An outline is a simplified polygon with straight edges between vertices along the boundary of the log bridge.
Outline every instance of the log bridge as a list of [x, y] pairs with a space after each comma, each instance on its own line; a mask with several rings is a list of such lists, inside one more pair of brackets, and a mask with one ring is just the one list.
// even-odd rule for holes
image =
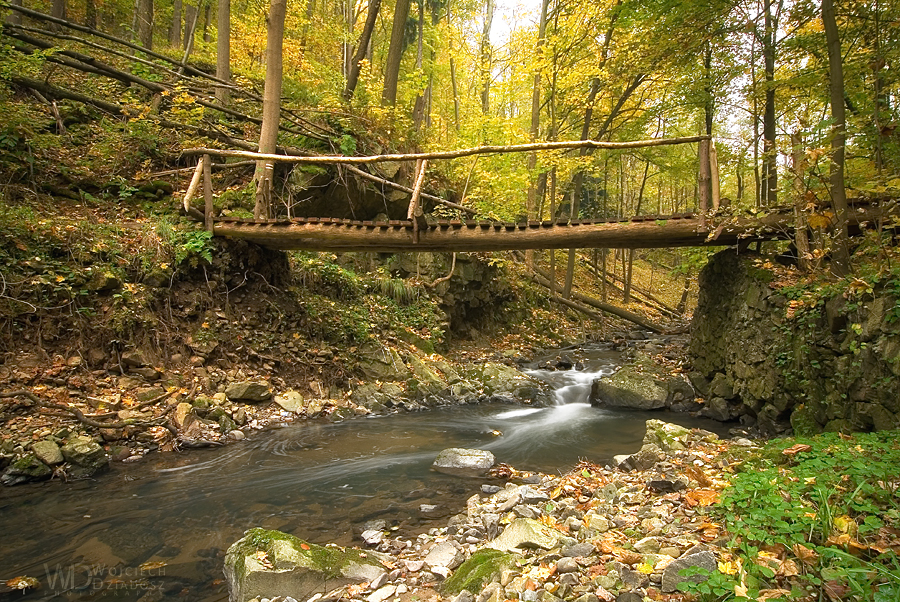
[[[694, 246], [724, 246], [757, 241], [791, 239], [796, 218], [791, 208], [774, 209], [761, 216], [723, 215], [718, 206], [718, 178], [709, 137], [700, 137], [616, 143], [589, 141], [542, 143], [404, 155], [385, 155], [364, 157], [267, 155], [252, 152], [203, 148], [186, 150], [184, 154], [201, 156], [184, 199], [185, 210], [195, 215], [200, 213], [189, 206], [202, 181], [205, 205], [202, 217], [208, 230], [215, 235], [246, 240], [269, 248], [283, 250], [313, 250], [337, 252], [473, 252], [509, 250], [583, 248], [655, 248]], [[491, 152], [521, 152], [562, 148], [633, 148], [700, 141], [700, 212], [672, 215], [638, 216], [622, 220], [592, 220], [532, 221], [521, 223], [470, 220], [426, 221], [418, 204], [424, 172], [429, 159], [445, 159]], [[210, 158], [212, 154], [272, 162], [352, 164], [404, 160], [417, 162], [415, 185], [410, 203], [408, 219], [376, 222], [333, 218], [303, 218], [252, 220], [214, 217]], [[867, 223], [876, 223], [886, 211], [875, 203], [855, 206], [848, 217], [851, 233]]]

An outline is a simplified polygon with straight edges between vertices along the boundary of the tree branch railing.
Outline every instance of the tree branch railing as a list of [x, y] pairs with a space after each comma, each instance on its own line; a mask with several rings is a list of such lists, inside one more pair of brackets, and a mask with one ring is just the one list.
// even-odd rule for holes
[[[201, 156], [183, 201], [185, 213], [192, 213], [190, 202], [196, 193], [202, 174], [210, 169], [210, 155], [276, 163], [344, 165], [360, 175], [367, 174], [354, 165], [387, 162], [417, 162], [414, 189], [405, 189], [411, 193], [407, 219], [412, 221], [414, 226], [414, 242], [418, 239], [416, 214], [420, 212], [419, 199], [423, 197], [459, 210], [471, 212], [468, 208], [422, 192], [425, 170], [429, 160], [446, 160], [486, 154], [500, 154], [588, 148], [592, 149], [621, 150], [699, 143], [700, 167], [700, 209], [703, 216], [707, 213], [712, 195], [714, 208], [718, 207], [718, 192], [718, 173], [711, 166], [714, 162], [714, 148], [708, 135], [687, 137], [666, 138], [621, 142], [610, 142], [591, 140], [559, 141], [510, 145], [487, 145], [455, 150], [418, 153], [400, 153], [359, 156], [329, 155], [304, 155], [261, 153], [245, 150], [218, 149], [203, 147], [188, 148], [182, 151], [183, 156]], [[213, 231], [214, 223], [212, 212], [211, 192], [204, 191], [206, 205], [203, 220], [208, 230]], [[204, 189], [211, 186], [208, 176]]]

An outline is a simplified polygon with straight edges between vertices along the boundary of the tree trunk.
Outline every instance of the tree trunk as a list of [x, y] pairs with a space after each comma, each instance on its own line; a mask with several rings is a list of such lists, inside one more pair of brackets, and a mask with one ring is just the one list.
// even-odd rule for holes
[[844, 179], [846, 127], [844, 96], [844, 85], [840, 37], [835, 18], [833, 0], [822, 0], [821, 15], [826, 38], [828, 57], [830, 98], [832, 120], [831, 165], [829, 177], [830, 191], [835, 214], [833, 225], [833, 238], [832, 271], [839, 276], [847, 276], [850, 272], [848, 232], [848, 207]]
[[[218, 0], [217, 13], [217, 32], [216, 77], [224, 81], [231, 81], [230, 56], [231, 10], [230, 0]], [[230, 99], [229, 89], [220, 85], [216, 90], [216, 99], [218, 103], [224, 106], [228, 104]]]
[[490, 91], [492, 63], [492, 50], [490, 40], [490, 35], [495, 7], [495, 0], [485, 0], [485, 11], [480, 48], [481, 101], [482, 113], [486, 116], [490, 111]]
[[370, 0], [368, 8], [367, 18], [360, 36], [356, 50], [350, 62], [349, 71], [345, 86], [342, 95], [345, 100], [351, 100], [357, 84], [361, 68], [361, 64], [366, 55], [374, 28], [376, 24], [381, 4], [381, 0]]
[[[263, 106], [263, 118], [260, 136], [259, 153], [273, 154], [276, 150], [279, 125], [283, 68], [283, 39], [287, 0], [271, 0], [267, 24], [266, 71]], [[256, 169], [257, 190], [254, 217], [259, 220], [273, 216], [273, 181], [274, 163], [260, 160]]]
[[[13, 10], [7, 14], [6, 19], [6, 23], [13, 25], [21, 25], [23, 20], [22, 14], [17, 11]], [[24, 0], [10, 0], [10, 5], [15, 6], [21, 7]]]
[[[423, 66], [424, 38], [424, 22], [425, 4], [424, 0], [417, 0], [418, 17], [417, 24], [417, 43], [415, 68], [417, 72], [421, 72]], [[413, 123], [415, 132], [420, 132], [422, 126], [424, 122], [425, 108], [425, 99], [424, 94], [420, 92], [417, 96], [415, 100], [413, 112]]]
[[182, 41], [182, 8], [183, 4], [182, 0], [174, 0], [173, 5], [172, 21], [170, 26], [169, 35], [169, 43], [173, 48], [177, 48], [181, 47]]
[[775, 57], [776, 53], [775, 40], [777, 29], [777, 22], [772, 12], [772, 0], [764, 0], [764, 31], [763, 52], [765, 76], [765, 101], [763, 119], [763, 174], [762, 178], [764, 206], [771, 207], [777, 205], [777, 189], [778, 185], [777, 168], [776, 126], [775, 99]]
[[797, 252], [799, 269], [804, 272], [809, 272], [811, 267], [810, 263], [809, 242], [807, 232], [807, 223], [805, 211], [805, 195], [806, 189], [804, 177], [807, 166], [804, 153], [802, 136], [798, 131], [791, 134], [792, 148], [792, 166], [794, 173], [793, 185], [794, 191], [794, 197], [795, 234], [794, 239]]
[[[67, 20], [67, 11], [66, 0], [52, 0], [51, 12], [51, 16], [63, 20]], [[55, 30], [58, 28], [52, 25], [51, 30]]]
[[300, 42], [301, 52], [305, 53], [308, 41], [309, 27], [313, 20], [316, 5], [315, 0], [307, 0], [305, 19], [301, 32]]
[[209, 25], [211, 9], [211, 2], [207, 2], [204, 6], [203, 15], [203, 25], [202, 29], [203, 35], [203, 41], [208, 44], [211, 41], [209, 31]]
[[[541, 89], [540, 85], [541, 79], [541, 69], [536, 69], [533, 78], [531, 116], [529, 135], [532, 142], [536, 141], [539, 134], [540, 127]], [[526, 213], [528, 221], [535, 219], [536, 213], [538, 180], [539, 176], [534, 174], [537, 164], [537, 153], [530, 153], [527, 159], [526, 167], [529, 171], [530, 183], [526, 200]], [[549, 0], [543, 0], [541, 9], [536, 54], [540, 57], [540, 51], [544, 44], [546, 34], [547, 14], [549, 6]], [[533, 253], [526, 253], [526, 262], [530, 267], [533, 263]]]
[[396, 0], [394, 17], [392, 27], [390, 43], [385, 68], [384, 86], [382, 96], [382, 104], [393, 106], [396, 102], [400, 68], [404, 47], [404, 37], [406, 22], [408, 18], [410, 6], [410, 0]]
[[185, 12], [183, 44], [183, 50], [187, 51], [192, 45], [194, 32], [196, 28], [196, 24], [199, 14], [197, 6], [188, 4], [184, 6]]
[[154, 11], [153, 0], [137, 0], [137, 4], [136, 21], [137, 29], [136, 33], [139, 44], [145, 48], [152, 50], [152, 46]]
[[86, 0], [85, 5], [85, 26], [95, 30], [98, 25], [96, 4], [95, 0]]

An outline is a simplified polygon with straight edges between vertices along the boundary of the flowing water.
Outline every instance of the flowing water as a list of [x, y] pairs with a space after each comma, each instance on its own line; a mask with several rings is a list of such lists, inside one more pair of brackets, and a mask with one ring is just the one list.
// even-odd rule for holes
[[23, 574], [39, 578], [44, 587], [19, 599], [152, 601], [164, 598], [203, 601], [227, 599], [222, 573], [223, 552], [251, 526], [279, 529], [318, 543], [361, 545], [358, 536], [367, 520], [383, 519], [400, 534], [412, 534], [446, 524], [446, 516], [424, 518], [419, 505], [436, 504], [447, 513], [456, 513], [485, 480], [452, 477], [429, 470], [438, 451], [452, 446], [489, 449], [498, 459], [521, 470], [564, 471], [583, 458], [596, 462], [639, 449], [648, 417], [711, 429], [716, 423], [675, 414], [607, 411], [588, 405], [591, 380], [614, 371], [617, 354], [600, 350], [582, 353], [582, 370], [528, 372], [552, 386], [557, 405], [542, 408], [502, 404], [448, 407], [422, 412], [356, 419], [337, 424], [305, 423], [255, 433], [243, 442], [220, 449], [149, 455], [140, 464], [120, 465], [95, 480], [64, 484], [55, 481], [0, 489], [0, 582]]

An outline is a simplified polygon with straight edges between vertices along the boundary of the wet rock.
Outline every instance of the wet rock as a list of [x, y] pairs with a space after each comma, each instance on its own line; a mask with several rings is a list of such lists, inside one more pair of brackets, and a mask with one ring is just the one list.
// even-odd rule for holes
[[561, 574], [566, 573], [572, 573], [578, 571], [579, 569], [578, 563], [576, 562], [574, 558], [568, 557], [564, 557], [559, 559], [556, 564], [557, 572]]
[[445, 567], [452, 570], [461, 565], [465, 558], [465, 554], [455, 545], [448, 541], [435, 545], [429, 552], [424, 559], [425, 564], [429, 566], [432, 571], [437, 567]]
[[567, 557], [573, 557], [571, 558], [591, 556], [595, 550], [594, 545], [586, 542], [582, 542], [574, 545], [567, 546], [562, 549], [562, 554]]
[[267, 384], [258, 382], [243, 381], [230, 384], [225, 391], [227, 398], [232, 401], [237, 402], [257, 403], [267, 401], [272, 398], [272, 392]]
[[71, 478], [87, 478], [109, 468], [109, 459], [101, 446], [88, 437], [75, 437], [61, 447], [61, 452], [66, 461], [72, 465], [65, 473]]
[[52, 471], [47, 465], [42, 462], [33, 454], [27, 454], [11, 463], [0, 478], [0, 484], [7, 486], [11, 486], [30, 481], [44, 479], [51, 476]]
[[123, 351], [120, 357], [120, 360], [123, 365], [128, 368], [137, 368], [148, 365], [148, 362], [146, 356], [142, 351], [135, 349]]
[[590, 397], [591, 404], [600, 407], [609, 407], [638, 410], [653, 410], [665, 407], [668, 396], [668, 390], [663, 383], [651, 375], [640, 371], [638, 365], [630, 365], [622, 368], [612, 376], [598, 379], [593, 382]]
[[669, 452], [683, 450], [685, 449], [691, 437], [691, 431], [684, 427], [659, 420], [652, 419], [645, 422], [646, 432], [643, 441], [643, 445], [656, 445], [662, 452]]
[[483, 476], [495, 464], [495, 458], [491, 452], [482, 450], [455, 448], [442, 450], [435, 460], [432, 466], [436, 471], [448, 474], [468, 476]]
[[246, 602], [257, 596], [270, 596], [275, 593], [305, 601], [316, 592], [327, 591], [353, 583], [370, 582], [384, 573], [383, 567], [374, 560], [362, 557], [358, 551], [318, 546], [281, 532], [255, 528], [246, 532], [245, 536], [228, 549], [225, 559], [225, 573], [231, 602]]
[[707, 403], [700, 412], [700, 416], [708, 417], [721, 422], [732, 420], [737, 417], [738, 413], [737, 408], [733, 408], [725, 398], [719, 397], [712, 397]]
[[360, 346], [358, 353], [358, 368], [368, 380], [389, 381], [405, 381], [409, 376], [409, 370], [400, 357], [396, 350], [387, 347], [375, 342], [368, 342]]
[[304, 411], [304, 399], [302, 394], [293, 390], [289, 390], [275, 397], [274, 402], [287, 411], [299, 414]]
[[703, 551], [698, 553], [684, 555], [673, 562], [663, 571], [661, 588], [664, 593], [670, 593], [676, 591], [679, 583], [684, 582], [690, 582], [699, 583], [705, 581], [707, 577], [700, 575], [694, 575], [690, 577], [683, 577], [679, 573], [684, 570], [693, 567], [699, 567], [711, 573], [717, 569], [717, 565], [715, 557], [711, 551]]
[[181, 402], [176, 407], [172, 415], [172, 420], [176, 428], [180, 430], [183, 430], [187, 428], [193, 423], [196, 418], [193, 413], [194, 409], [191, 403]]
[[154, 381], [159, 379], [163, 376], [163, 372], [153, 367], [146, 366], [144, 367], [133, 368], [129, 369], [130, 373], [136, 374], [148, 381]]
[[493, 581], [505, 571], [514, 566], [519, 556], [488, 548], [476, 551], [470, 558], [466, 560], [444, 584], [444, 588], [447, 592], [460, 594], [454, 600], [475, 600], [472, 591], [481, 592], [485, 584]]
[[49, 466], [53, 466], [63, 463], [64, 459], [59, 447], [54, 441], [48, 440], [42, 440], [32, 444], [32, 451], [37, 459]]
[[498, 537], [487, 543], [487, 547], [506, 552], [518, 549], [537, 548], [550, 549], [558, 545], [561, 534], [557, 531], [548, 527], [533, 519], [520, 518], [511, 522]]
[[245, 434], [240, 430], [232, 430], [228, 432], [228, 438], [235, 441], [240, 441], [245, 439]]

